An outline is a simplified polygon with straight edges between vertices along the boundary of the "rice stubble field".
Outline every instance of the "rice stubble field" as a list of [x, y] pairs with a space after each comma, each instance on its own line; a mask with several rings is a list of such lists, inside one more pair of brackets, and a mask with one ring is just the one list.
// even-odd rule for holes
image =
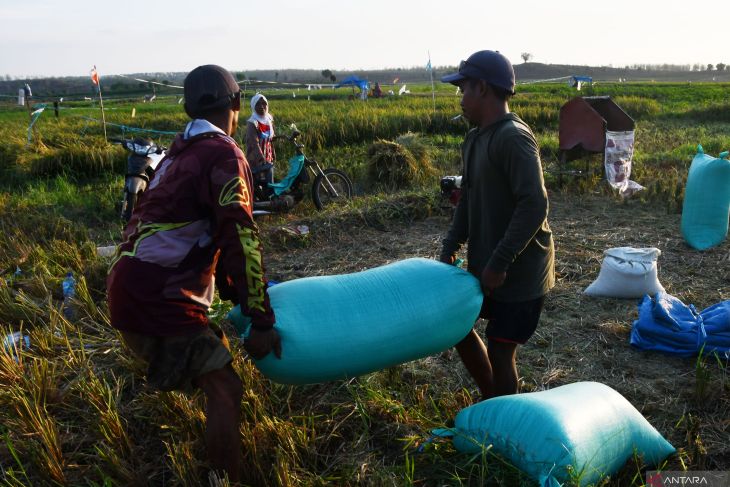
[[[26, 147], [27, 114], [7, 107], [1, 111], [0, 171], [4, 175], [0, 207], [0, 326], [3, 336], [18, 329], [29, 336], [31, 348], [0, 352], [0, 462], [4, 485], [222, 485], [208, 478], [202, 436], [204, 421], [202, 396], [153, 392], [145, 386], [143, 365], [131, 357], [108, 322], [104, 291], [107, 260], [96, 255], [96, 246], [118, 242], [120, 227], [117, 217], [126, 154], [103, 143], [99, 127], [71, 114], [95, 112], [78, 104], [79, 110], [39, 119], [37, 139]], [[594, 87], [594, 94], [609, 94], [638, 121], [634, 179], [648, 188], [629, 200], [620, 200], [600, 178], [600, 159], [589, 159], [593, 174], [557, 184], [557, 109], [576, 93], [560, 85], [521, 87], [511, 108], [533, 126], [541, 146], [551, 202], [550, 219], [556, 242], [558, 284], [549, 296], [538, 331], [518, 355], [522, 392], [537, 391], [583, 380], [603, 382], [619, 391], [680, 451], [663, 466], [667, 470], [730, 470], [730, 388], [727, 359], [711, 356], [687, 360], [633, 349], [628, 341], [637, 301], [589, 298], [581, 292], [597, 276], [604, 249], [621, 246], [659, 247], [659, 279], [669, 293], [701, 309], [730, 297], [730, 243], [700, 253], [687, 247], [678, 231], [686, 170], [699, 142], [712, 154], [730, 148], [727, 85], [608, 85]], [[245, 383], [241, 432], [247, 485], [531, 485], [525, 476], [489, 450], [477, 458], [457, 453], [448, 441], [429, 441], [431, 428], [452, 424], [456, 412], [478, 399], [476, 388], [453, 351], [350, 380], [303, 387], [280, 386], [262, 377], [235, 339], [235, 366]], [[412, 97], [359, 102], [340, 99], [292, 100], [275, 91], [267, 94], [282, 132], [293, 121], [304, 132], [308, 150], [326, 165], [344, 169], [355, 180], [357, 197], [348, 205], [318, 213], [306, 202], [289, 214], [260, 219], [268, 277], [278, 281], [310, 276], [354, 272], [413, 256], [436, 258], [451, 213], [438, 198], [438, 175], [459, 173], [458, 147], [466, 127], [450, 120], [458, 110], [458, 97], [441, 87], [434, 115], [429, 92], [415, 90]], [[428, 168], [419, 182], [373, 181], [369, 148], [379, 139], [396, 143], [425, 146], [415, 159]], [[135, 120], [129, 119], [133, 100], [110, 103], [112, 121], [161, 130], [179, 130], [185, 119], [175, 103], [139, 107]], [[70, 269], [79, 280], [73, 320], [61, 313], [60, 281]], [[643, 485], [642, 462], [637, 457], [604, 485]], [[220, 322], [230, 305], [216, 301], [210, 316]], [[310, 234], [296, 237], [285, 229], [307, 224]], [[282, 148], [280, 161], [290, 155]]]

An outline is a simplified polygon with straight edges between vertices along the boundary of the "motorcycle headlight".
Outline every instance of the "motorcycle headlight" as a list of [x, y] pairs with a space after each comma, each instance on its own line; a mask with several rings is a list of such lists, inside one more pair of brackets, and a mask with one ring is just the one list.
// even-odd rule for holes
[[136, 143], [132, 143], [132, 151], [137, 155], [142, 156], [146, 156], [152, 152], [153, 152], [157, 149], [153, 146], [140, 144]]

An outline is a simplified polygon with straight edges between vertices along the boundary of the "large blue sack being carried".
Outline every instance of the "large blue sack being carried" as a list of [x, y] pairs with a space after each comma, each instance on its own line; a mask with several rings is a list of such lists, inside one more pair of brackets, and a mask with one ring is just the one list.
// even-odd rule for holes
[[698, 145], [698, 152], [691, 164], [686, 185], [681, 222], [681, 230], [685, 240], [692, 247], [699, 250], [704, 250], [719, 244], [725, 239], [728, 233], [728, 220], [730, 216], [730, 163], [727, 159], [729, 152], [722, 152], [717, 159], [703, 153], [702, 147]]
[[608, 386], [597, 382], [579, 382], [544, 391], [496, 397], [463, 409], [456, 415], [454, 428], [438, 430], [434, 433], [439, 436], [453, 436], [453, 444], [459, 451], [478, 454], [491, 445], [494, 451], [537, 481], [543, 487], [556, 487], [567, 481], [578, 481], [581, 486], [595, 483], [605, 476], [615, 474], [637, 452], [647, 466], [656, 466], [676, 449], [619, 393]]
[[693, 305], [686, 305], [676, 297], [660, 292], [653, 297], [646, 295], [639, 305], [639, 318], [633, 324], [630, 339], [631, 345], [644, 350], [657, 351], [690, 358], [701, 352], [704, 354], [715, 353], [730, 355], [730, 300], [723, 301], [698, 312]]
[[[282, 358], [277, 360], [271, 353], [256, 363], [260, 371], [272, 381], [287, 384], [309, 384], [356, 376], [424, 357], [452, 347], [468, 334], [478, 316], [483, 298], [478, 280], [462, 269], [429, 259], [415, 258], [352, 274], [304, 278], [278, 284], [268, 289], [271, 303], [276, 315], [276, 328], [281, 336]], [[235, 307], [229, 315], [239, 329], [244, 326], [239, 307]]]

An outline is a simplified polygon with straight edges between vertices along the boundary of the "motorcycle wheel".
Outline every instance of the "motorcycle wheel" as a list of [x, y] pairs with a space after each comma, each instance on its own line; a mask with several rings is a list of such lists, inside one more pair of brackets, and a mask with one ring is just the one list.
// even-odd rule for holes
[[351, 181], [345, 173], [339, 170], [332, 168], [327, 168], [315, 178], [312, 189], [312, 196], [314, 203], [318, 210], [322, 210], [325, 206], [335, 202], [343, 202], [348, 199], [352, 198], [353, 186]]
[[136, 206], [138, 195], [137, 193], [133, 193], [125, 192], [125, 196], [122, 205], [121, 218], [125, 223], [129, 221], [131, 217], [134, 207]]

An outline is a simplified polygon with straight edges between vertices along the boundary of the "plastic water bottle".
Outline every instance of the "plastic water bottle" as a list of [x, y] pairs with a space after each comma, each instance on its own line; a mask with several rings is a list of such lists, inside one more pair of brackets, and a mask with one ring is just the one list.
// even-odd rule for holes
[[66, 278], [62, 281], [63, 299], [63, 312], [64, 316], [68, 319], [72, 319], [74, 315], [74, 311], [71, 302], [75, 295], [76, 280], [73, 276], [73, 273], [69, 271], [66, 276]]
[[30, 348], [30, 338], [28, 335], [24, 335], [19, 331], [17, 332], [10, 333], [2, 340], [3, 347], [14, 359], [18, 364], [19, 360], [19, 351], [24, 348], [26, 349]]
[[236, 305], [230, 310], [226, 316], [227, 319], [232, 322], [239, 339], [246, 340], [249, 336], [251, 328], [251, 318], [243, 314], [241, 311], [240, 305]]
[[8, 276], [10, 277], [0, 279], [0, 281], [4, 281], [7, 286], [13, 286], [16, 280], [20, 279], [22, 276], [22, 272], [18, 265], [17, 267], [16, 265], [16, 271], [12, 274]]

